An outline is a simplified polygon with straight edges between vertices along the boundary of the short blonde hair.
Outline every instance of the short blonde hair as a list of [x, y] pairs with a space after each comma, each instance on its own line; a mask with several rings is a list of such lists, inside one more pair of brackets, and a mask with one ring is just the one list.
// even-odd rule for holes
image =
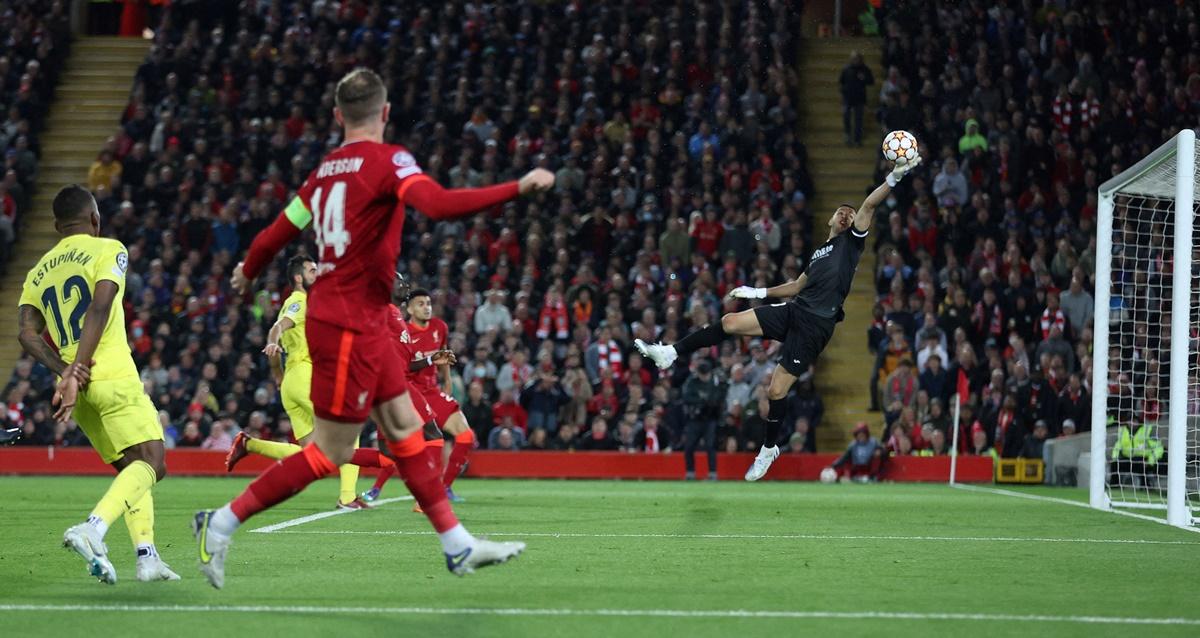
[[343, 121], [350, 126], [361, 125], [378, 116], [386, 100], [386, 90], [380, 76], [370, 69], [356, 68], [341, 79], [336, 86], [335, 95], [335, 102], [342, 115]]

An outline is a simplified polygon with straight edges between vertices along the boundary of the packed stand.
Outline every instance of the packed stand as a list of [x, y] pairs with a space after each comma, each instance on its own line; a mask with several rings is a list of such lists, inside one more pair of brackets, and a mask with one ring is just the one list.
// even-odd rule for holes
[[[924, 164], [880, 210], [875, 280], [878, 296], [867, 344], [878, 360], [869, 382], [873, 407], [885, 411], [880, 441], [893, 454], [943, 454], [953, 433], [951, 417], [961, 371], [970, 389], [961, 417], [960, 448], [972, 454], [1041, 458], [1046, 439], [1090, 430], [1097, 201], [1097, 186], [1159, 146], [1183, 127], [1196, 127], [1200, 110], [1200, 22], [1194, 5], [1077, 2], [988, 7], [942, 3], [888, 3], [885, 16], [884, 73], [880, 88], [879, 130], [909, 129], [921, 141]], [[1161, 396], [1151, 391], [1128, 418], [1150, 420]]]
[[[495, 449], [575, 449], [661, 452], [686, 446], [688, 418], [711, 421], [721, 449], [756, 450], [761, 442], [773, 343], [755, 340], [726, 343], [691, 362], [714, 370], [700, 403], [682, 400], [688, 364], [662, 376], [633, 351], [632, 339], [673, 341], [733, 308], [722, 299], [735, 285], [772, 285], [797, 276], [811, 240], [805, 149], [796, 135], [796, 40], [800, 11], [796, 2], [698, 3], [557, 4], [387, 3], [243, 3], [222, 23], [205, 22], [220, 13], [184, 17], [187, 4], [168, 10], [148, 59], [139, 71], [121, 130], [108, 149], [123, 168], [110, 196], [99, 197], [106, 231], [130, 248], [127, 312], [134, 355], [172, 445], [222, 448], [239, 427], [261, 437], [288, 439], [291, 430], [260, 350], [288, 289], [280, 258], [247, 298], [230, 293], [227, 276], [254, 236], [274, 218], [322, 155], [341, 141], [331, 118], [333, 84], [359, 64], [377, 69], [389, 85], [393, 116], [387, 139], [410, 147], [427, 174], [449, 187], [489, 185], [542, 165], [558, 175], [555, 191], [462, 220], [435, 224], [410, 211], [399, 270], [433, 293], [434, 314], [447, 320], [457, 361], [453, 392], [482, 444]], [[47, 374], [23, 360], [10, 387], [10, 408], [33, 423], [28, 441], [78, 443], [46, 423]], [[796, 395], [785, 431], [792, 450], [809, 452], [823, 411], [809, 375]]]
[[4, 159], [0, 171], [0, 274], [6, 272], [14, 241], [19, 236], [22, 217], [28, 212], [37, 176], [40, 148], [38, 134], [42, 130], [46, 113], [70, 46], [70, 31], [64, 3], [34, 0], [0, 2], [0, 62], [0, 153]]

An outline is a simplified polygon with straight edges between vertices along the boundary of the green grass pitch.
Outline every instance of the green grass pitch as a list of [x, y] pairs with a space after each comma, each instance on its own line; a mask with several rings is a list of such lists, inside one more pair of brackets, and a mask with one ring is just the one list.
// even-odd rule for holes
[[[257, 534], [250, 531], [327, 510], [336, 497], [336, 482], [323, 481], [280, 507], [250, 520], [234, 539], [224, 591], [211, 590], [197, 571], [189, 521], [196, 508], [217, 506], [241, 491], [246, 479], [170, 478], [155, 488], [157, 540], [162, 556], [184, 577], [180, 583], [136, 583], [133, 553], [123, 523], [116, 523], [106, 539], [121, 582], [105, 587], [86, 575], [82, 560], [60, 546], [62, 530], [83, 518], [108, 484], [105, 478], [0, 478], [0, 634], [12, 636], [329, 636], [386, 635], [454, 637], [545, 636], [628, 638], [643, 636], [927, 636], [931, 635], [1190, 636], [1200, 635], [1200, 535], [1146, 522], [1055, 503], [953, 489], [943, 485], [862, 485], [462, 480], [455, 488], [469, 500], [456, 508], [469, 530], [499, 539], [524, 538], [530, 547], [517, 561], [460, 579], [447, 573], [439, 546], [425, 520], [404, 501]], [[1032, 490], [1034, 494], [1083, 499], [1083, 491]], [[402, 484], [393, 480], [383, 497], [407, 496]], [[1115, 623], [1113, 619], [1150, 619], [1159, 624]]]

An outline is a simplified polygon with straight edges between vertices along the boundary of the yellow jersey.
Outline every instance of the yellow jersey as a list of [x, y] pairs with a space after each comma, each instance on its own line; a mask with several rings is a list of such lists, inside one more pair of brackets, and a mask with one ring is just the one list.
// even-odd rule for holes
[[286, 318], [292, 321], [294, 326], [284, 331], [280, 338], [281, 347], [287, 354], [285, 373], [293, 369], [294, 364], [305, 363], [311, 365], [311, 360], [305, 336], [305, 320], [307, 300], [307, 292], [295, 291], [286, 299], [278, 317], [278, 321]]
[[121, 378], [138, 375], [127, 340], [123, 303], [128, 257], [126, 249], [120, 241], [81, 234], [66, 236], [49, 250], [27, 274], [19, 304], [33, 306], [42, 313], [53, 343], [57, 345], [61, 358], [68, 363], [74, 362], [83, 327], [84, 316], [90, 304], [97, 284], [101, 281], [113, 281], [119, 288], [94, 356], [95, 363], [91, 368], [91, 380], [96, 381]]

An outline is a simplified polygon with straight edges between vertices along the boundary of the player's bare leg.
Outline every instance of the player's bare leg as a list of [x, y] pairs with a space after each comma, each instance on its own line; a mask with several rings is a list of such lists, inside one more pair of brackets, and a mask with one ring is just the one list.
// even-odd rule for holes
[[747, 471], [744, 477], [746, 481], [756, 481], [760, 479], [766, 474], [773, 462], [779, 455], [779, 450], [777, 445], [783, 416], [786, 411], [786, 398], [797, 377], [786, 370], [777, 363], [773, 371], [768, 391], [769, 409], [765, 420], [766, 424], [766, 432], [762, 446], [752, 465]]
[[421, 420], [407, 392], [377, 406], [371, 414], [389, 439], [389, 449], [406, 484], [437, 532], [445, 553], [448, 569], [458, 575], [468, 574], [481, 567], [505, 562], [524, 551], [525, 544], [520, 542], [500, 543], [474, 538], [459, 522], [446, 496], [442, 477], [426, 454]]
[[722, 316], [719, 322], [704, 327], [689, 334], [675, 344], [648, 344], [640, 339], [635, 339], [635, 346], [642, 355], [650, 359], [661, 369], [668, 369], [678, 357], [686, 357], [697, 350], [719, 344], [729, 336], [762, 336], [762, 329], [754, 309], [733, 313], [728, 313]]

